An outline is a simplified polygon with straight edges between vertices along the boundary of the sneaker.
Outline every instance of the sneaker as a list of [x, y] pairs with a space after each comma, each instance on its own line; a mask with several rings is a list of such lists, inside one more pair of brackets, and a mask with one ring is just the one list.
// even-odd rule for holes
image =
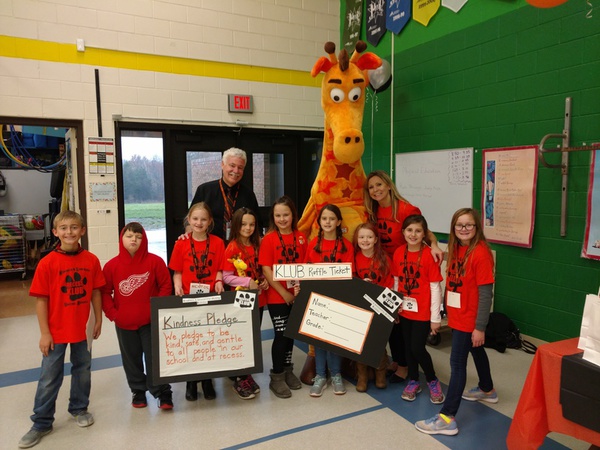
[[324, 389], [326, 389], [327, 385], [327, 378], [323, 376], [317, 375], [313, 379], [313, 384], [310, 390], [310, 396], [315, 397], [320, 397], [322, 394]]
[[33, 428], [31, 428], [20, 440], [18, 444], [18, 448], [29, 448], [34, 446], [39, 443], [43, 436], [47, 435], [52, 431], [52, 427], [44, 431]]
[[169, 391], [160, 394], [158, 398], [158, 408], [164, 410], [169, 410], [173, 409], [172, 393]]
[[334, 394], [338, 395], [342, 395], [346, 393], [346, 388], [345, 388], [341, 374], [340, 375], [339, 373], [332, 377], [332, 382], [333, 390]]
[[132, 392], [132, 401], [131, 403], [133, 408], [143, 408], [147, 407], [147, 403], [145, 391], [137, 390]]
[[255, 394], [261, 393], [260, 392], [260, 387], [255, 381], [251, 375], [249, 375], [248, 374], [247, 379], [251, 387], [252, 392]]
[[444, 402], [445, 398], [440, 383], [438, 379], [432, 381], [427, 383], [430, 391], [430, 399], [433, 404], [440, 404]]
[[478, 386], [466, 391], [462, 394], [462, 398], [469, 401], [481, 401], [496, 404], [498, 401], [498, 396], [494, 388], [488, 392], [482, 391]]
[[416, 422], [415, 425], [416, 429], [424, 433], [432, 435], [434, 434], [455, 435], [459, 432], [458, 427], [454, 417], [443, 415], [445, 414], [438, 414], [426, 420]]
[[92, 414], [86, 411], [84, 411], [74, 416], [76, 420], [78, 426], [82, 427], [86, 427], [90, 426], [94, 423], [94, 419]]
[[421, 387], [419, 382], [415, 380], [410, 380], [408, 384], [403, 391], [401, 398], [407, 401], [413, 401], [416, 399], [416, 395], [422, 391]]
[[238, 397], [244, 400], [252, 399], [256, 397], [252, 390], [251, 386], [249, 382], [246, 378], [238, 378], [232, 386], [233, 390], [237, 393]]

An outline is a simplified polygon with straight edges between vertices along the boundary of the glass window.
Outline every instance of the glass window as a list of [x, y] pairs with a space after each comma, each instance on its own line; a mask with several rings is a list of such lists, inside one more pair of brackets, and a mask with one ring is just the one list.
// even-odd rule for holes
[[122, 163], [125, 224], [134, 221], [141, 223], [147, 233], [149, 251], [162, 257], [167, 263], [166, 233], [164, 195], [163, 144], [162, 132], [133, 131], [123, 130], [121, 138]]

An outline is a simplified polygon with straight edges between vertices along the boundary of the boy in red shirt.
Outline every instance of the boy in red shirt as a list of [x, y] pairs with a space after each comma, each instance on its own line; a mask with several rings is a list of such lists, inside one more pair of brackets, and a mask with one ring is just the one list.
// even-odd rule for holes
[[41, 438], [52, 431], [56, 401], [63, 380], [65, 351], [70, 344], [71, 374], [71, 386], [68, 410], [81, 428], [94, 424], [93, 416], [88, 411], [91, 382], [91, 340], [86, 331], [91, 309], [95, 319], [92, 335], [95, 340], [101, 334], [102, 314], [100, 289], [105, 283], [98, 258], [80, 246], [79, 242], [86, 230], [82, 216], [72, 211], [64, 211], [57, 215], [53, 224], [53, 234], [60, 239], [60, 244], [38, 264], [32, 283], [29, 295], [36, 298], [36, 310], [41, 334], [39, 348], [43, 356], [40, 378], [36, 392], [32, 420], [34, 425], [19, 441], [19, 448], [28, 448], [37, 444]]
[[165, 410], [173, 409], [172, 392], [170, 384], [152, 385], [150, 377], [152, 370], [151, 330], [150, 325], [151, 309], [150, 298], [171, 295], [172, 287], [170, 273], [164, 261], [158, 256], [148, 252], [148, 240], [143, 226], [136, 222], [126, 224], [121, 232], [119, 244], [119, 255], [107, 262], [103, 270], [107, 282], [102, 291], [102, 306], [107, 318], [114, 322], [127, 381], [132, 393], [132, 407], [137, 408], [147, 407], [146, 389], [157, 399], [159, 408]]

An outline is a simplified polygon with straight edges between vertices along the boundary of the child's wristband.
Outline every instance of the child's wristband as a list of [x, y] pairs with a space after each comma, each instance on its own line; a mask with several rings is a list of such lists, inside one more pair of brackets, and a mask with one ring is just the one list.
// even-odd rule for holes
[[219, 279], [220, 280], [216, 280], [215, 283], [215, 284], [219, 282], [222, 284], [223, 284], [223, 281]]

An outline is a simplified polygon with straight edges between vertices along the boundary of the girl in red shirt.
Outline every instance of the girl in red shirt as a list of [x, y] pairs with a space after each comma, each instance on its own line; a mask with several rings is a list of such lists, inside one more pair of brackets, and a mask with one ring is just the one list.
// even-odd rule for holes
[[[391, 272], [391, 262], [389, 257], [382, 247], [379, 239], [376, 225], [371, 222], [367, 222], [358, 226], [355, 230], [353, 238], [354, 246], [354, 271], [356, 276], [365, 281], [373, 283], [383, 287], [393, 288], [394, 282]], [[381, 362], [375, 370], [375, 384], [377, 388], [383, 389], [387, 387], [386, 373], [388, 360], [387, 354], [384, 350]], [[356, 388], [357, 392], [366, 392], [368, 385], [368, 366], [363, 363], [357, 362], [357, 374], [358, 378]]]
[[[306, 263], [339, 262], [346, 262], [353, 263], [353, 245], [343, 237], [342, 226], [342, 215], [338, 206], [331, 204], [327, 204], [320, 210], [317, 221], [319, 225], [319, 233], [308, 245], [308, 251], [306, 259]], [[338, 355], [315, 346], [315, 355], [316, 375], [309, 393], [311, 397], [320, 397], [327, 386], [327, 367], [332, 375], [331, 381], [335, 395], [342, 395], [346, 393], [341, 373], [342, 358]]]
[[[470, 208], [462, 208], [453, 215], [448, 246], [448, 258], [446, 284], [446, 302], [449, 326], [452, 328], [451, 375], [446, 398], [440, 413], [426, 420], [418, 421], [415, 425], [418, 430], [428, 434], [456, 435], [459, 431], [455, 418], [462, 400], [498, 403], [498, 397], [493, 385], [488, 357], [483, 346], [485, 338], [485, 331], [492, 303], [494, 276], [493, 269], [494, 265], [492, 253], [483, 233], [480, 216], [478, 212]], [[478, 386], [463, 392], [466, 384], [468, 353], [472, 354], [479, 379]]]
[[[174, 271], [173, 278], [175, 294], [179, 296], [191, 294], [214, 292], [221, 294], [224, 290], [222, 271], [225, 247], [223, 240], [217, 236], [209, 234], [214, 226], [214, 222], [210, 208], [204, 201], [192, 205], [185, 219], [190, 227], [189, 239], [181, 239], [176, 242], [169, 263], [169, 268]], [[211, 379], [202, 380], [202, 387], [205, 399], [215, 399], [216, 395]], [[190, 401], [197, 400], [198, 395], [197, 388], [197, 381], [191, 381], [186, 383], [186, 399]]]
[[423, 215], [412, 215], [406, 218], [402, 226], [403, 235], [407, 243], [397, 249], [394, 255], [392, 271], [398, 282], [398, 291], [402, 293], [404, 297], [400, 320], [405, 343], [408, 366], [408, 383], [402, 394], [403, 400], [414, 401], [421, 388], [419, 381], [419, 364], [423, 369], [430, 392], [430, 401], [435, 404], [440, 404], [445, 400], [439, 381], [436, 376], [431, 357], [426, 348], [427, 337], [431, 333], [436, 334], [440, 327], [441, 319], [440, 311], [441, 301], [441, 290], [440, 283], [443, 279], [439, 267], [431, 254], [431, 249], [425, 244], [424, 239], [428, 231], [427, 223]]
[[259, 253], [259, 263], [262, 267], [264, 275], [270, 286], [267, 291], [267, 301], [269, 313], [274, 327], [274, 337], [271, 350], [273, 365], [270, 375], [271, 380], [269, 386], [276, 396], [282, 398], [289, 398], [292, 394], [290, 389], [296, 390], [301, 388], [301, 381], [293, 374], [292, 353], [294, 340], [284, 336], [289, 316], [295, 297], [295, 283], [291, 281], [273, 281], [273, 265], [280, 264], [302, 263], [305, 259], [307, 247], [306, 236], [297, 229], [298, 215], [296, 208], [291, 198], [286, 195], [275, 201], [270, 214], [270, 226], [269, 231], [262, 240]]
[[[233, 213], [231, 222], [230, 235], [230, 241], [225, 251], [223, 271], [223, 281], [234, 289], [238, 287], [245, 289], [259, 290], [258, 301], [260, 322], [262, 322], [263, 309], [266, 304], [266, 290], [270, 286], [262, 274], [262, 270], [258, 263], [258, 258], [260, 239], [259, 231], [257, 225], [257, 214], [249, 208], [243, 207]], [[250, 374], [235, 378], [233, 389], [241, 399], [252, 399], [261, 389]], [[245, 276], [239, 275], [233, 263], [233, 259], [241, 259], [247, 266]]]
[[[402, 225], [407, 216], [421, 213], [419, 208], [411, 204], [401, 196], [395, 184], [386, 172], [379, 170], [370, 173], [367, 177], [363, 190], [365, 207], [369, 216], [369, 220], [377, 225], [382, 246], [392, 260], [395, 251], [398, 247], [406, 243], [402, 231]], [[407, 363], [401, 323], [393, 325], [389, 340], [390, 349], [393, 363], [390, 368], [395, 371], [390, 378], [390, 383], [402, 383], [407, 375]], [[430, 244], [435, 261], [441, 262], [443, 253], [437, 244], [437, 237], [429, 230], [425, 240]]]

